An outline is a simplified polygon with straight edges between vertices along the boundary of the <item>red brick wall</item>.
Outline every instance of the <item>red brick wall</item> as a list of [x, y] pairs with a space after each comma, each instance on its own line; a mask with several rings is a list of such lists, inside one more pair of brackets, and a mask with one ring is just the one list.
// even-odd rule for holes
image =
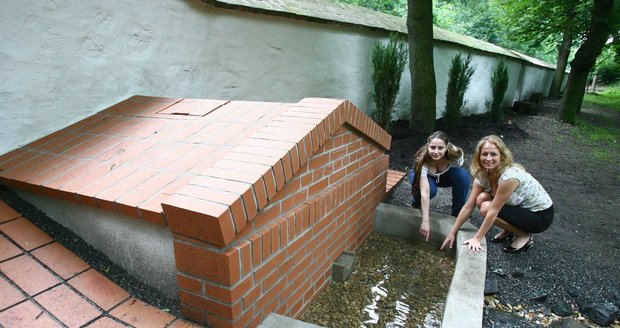
[[372, 218], [376, 205], [385, 195], [388, 159], [384, 152], [390, 147], [391, 137], [366, 115], [347, 100], [314, 98], [306, 98], [294, 104], [159, 98], [135, 96], [107, 109], [96, 115], [0, 157], [0, 179], [8, 185], [70, 200], [137, 219], [168, 226], [174, 237], [174, 248], [183, 313], [189, 318], [218, 327], [254, 325], [272, 310], [296, 317], [327, 283], [333, 261], [344, 249], [355, 250], [372, 229]]
[[293, 317], [298, 317], [329, 282], [332, 263], [345, 250], [355, 250], [372, 230], [374, 210], [385, 194], [388, 157], [381, 148], [346, 125], [336, 131], [319, 150], [295, 175], [239, 234], [229, 248], [220, 248], [176, 235], [175, 245], [182, 312], [187, 318], [216, 327], [235, 327], [256, 326], [268, 313], [275, 312]]

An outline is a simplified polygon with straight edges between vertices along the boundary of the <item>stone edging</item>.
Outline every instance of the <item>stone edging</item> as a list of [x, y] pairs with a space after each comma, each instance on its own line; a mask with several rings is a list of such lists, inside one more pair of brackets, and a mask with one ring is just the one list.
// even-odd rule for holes
[[[456, 267], [445, 303], [442, 324], [442, 328], [455, 327], [482, 327], [487, 252], [474, 253], [461, 244], [476, 233], [477, 228], [467, 221], [462, 227], [457, 235], [454, 249], [448, 251], [456, 260]], [[376, 210], [374, 231], [406, 238], [418, 239], [420, 236], [418, 232], [422, 217], [420, 210], [381, 203]], [[431, 213], [431, 234], [429, 242], [439, 247], [450, 230], [455, 219], [454, 217], [437, 213]], [[482, 245], [486, 250], [486, 240], [482, 240]]]

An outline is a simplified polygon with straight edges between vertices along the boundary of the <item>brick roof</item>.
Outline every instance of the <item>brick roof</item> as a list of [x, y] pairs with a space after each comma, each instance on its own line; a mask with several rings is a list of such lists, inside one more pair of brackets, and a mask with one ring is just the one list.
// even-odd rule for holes
[[[336, 129], [346, 124], [387, 150], [392, 138], [348, 100], [306, 98], [297, 103], [280, 103], [134, 96], [90, 117], [8, 153], [0, 157], [0, 180], [7, 185], [77, 202], [163, 225], [168, 224], [173, 231], [218, 245], [226, 245], [244, 226], [320, 148]], [[188, 230], [187, 220], [195, 221]]]

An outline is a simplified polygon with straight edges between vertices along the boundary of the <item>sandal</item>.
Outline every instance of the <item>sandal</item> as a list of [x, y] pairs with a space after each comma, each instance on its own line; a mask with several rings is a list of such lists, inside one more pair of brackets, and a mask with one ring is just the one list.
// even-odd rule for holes
[[503, 237], [498, 237], [499, 234], [495, 236], [490, 239], [490, 242], [495, 243], [502, 243], [513, 236], [515, 235], [513, 233], [509, 233], [509, 234]]

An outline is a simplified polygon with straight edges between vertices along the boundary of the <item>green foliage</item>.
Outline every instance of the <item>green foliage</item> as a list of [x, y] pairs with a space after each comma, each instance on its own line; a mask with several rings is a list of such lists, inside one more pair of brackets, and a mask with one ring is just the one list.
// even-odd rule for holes
[[391, 122], [391, 117], [392, 111], [396, 104], [396, 98], [400, 89], [400, 80], [406, 64], [408, 56], [407, 47], [406, 43], [396, 35], [394, 33], [387, 44], [377, 42], [374, 46], [372, 52], [372, 61], [373, 71], [372, 75], [373, 87], [372, 95], [375, 103], [375, 110], [371, 115], [374, 121], [387, 131]]
[[577, 47], [585, 35], [592, 6], [592, 0], [523, 0], [517, 1], [495, 0], [434, 0], [433, 5], [433, 21], [436, 26], [498, 45], [502, 47], [518, 51], [533, 57], [552, 63], [556, 61], [558, 46], [562, 39], [562, 34], [566, 25], [568, 12], [575, 11], [574, 29], [575, 47]]
[[499, 24], [498, 17], [500, 13], [496, 11], [494, 7], [489, 6], [487, 1], [457, 1], [439, 0], [433, 2], [433, 23], [437, 26], [452, 31], [496, 44], [500, 44], [504, 38], [503, 33], [506, 29]]
[[[620, 160], [620, 128], [613, 120], [603, 119], [596, 119], [596, 116], [576, 117], [576, 126], [572, 133], [579, 141], [592, 146], [593, 157], [598, 160], [616, 163]], [[597, 95], [589, 94], [585, 94], [584, 107], [596, 106], [605, 107], [601, 111], [614, 110], [620, 113], [620, 83], [612, 86], [602, 93]]]
[[[551, 62], [555, 61], [557, 53], [557, 46], [561, 43], [563, 35], [569, 23], [572, 27], [570, 34], [573, 40], [575, 50], [585, 38], [590, 19], [593, 1], [589, 0], [522, 0], [518, 1], [488, 0], [489, 5], [501, 14], [496, 16], [497, 22], [502, 25], [505, 40], [518, 46], [509, 48], [523, 52], [531, 56]], [[506, 47], [504, 43], [499, 44]]]
[[509, 76], [507, 66], [503, 60], [498, 63], [491, 77], [492, 99], [486, 103], [491, 119], [496, 122], [500, 121], [503, 117], [503, 109], [501, 106], [506, 90], [507, 91], [509, 80]]
[[[557, 58], [557, 47], [562, 39], [562, 34], [569, 12], [574, 11], [575, 15], [574, 37], [576, 41], [574, 47], [576, 49], [585, 36], [590, 16], [592, 5], [592, 0], [523, 0], [517, 1], [495, 0], [433, 0], [433, 25], [524, 53], [530, 56], [554, 63]], [[330, 0], [333, 1], [356, 5], [380, 12], [402, 17], [407, 17], [407, 0]]]
[[[620, 112], [620, 81], [618, 83], [605, 87], [605, 91], [598, 93], [585, 93], [583, 101], [583, 108], [582, 113], [587, 111], [589, 115], [581, 115], [576, 117], [576, 125], [570, 133], [580, 142], [591, 146], [592, 157], [597, 160], [617, 164], [620, 159], [620, 126], [618, 126], [617, 121], [610, 118], [608, 111]], [[600, 111], [602, 114], [591, 115], [588, 108], [599, 107], [596, 111]]]
[[467, 57], [463, 57], [461, 53], [458, 53], [452, 60], [449, 72], [449, 78], [446, 96], [446, 101], [444, 119], [447, 127], [453, 128], [459, 125], [462, 115], [462, 110], [467, 101], [464, 97], [470, 83], [471, 78], [475, 71], [475, 65], [471, 64], [472, 55], [468, 53]]
[[595, 106], [604, 107], [616, 111], [620, 112], [620, 83], [616, 83], [607, 87], [605, 91], [599, 94], [595, 93], [589, 93], [585, 94], [583, 102], [583, 106]]
[[611, 84], [615, 82], [620, 80], [620, 63], [618, 59], [620, 59], [616, 54], [614, 49], [611, 47], [606, 47], [598, 58], [596, 63], [595, 70], [598, 76], [599, 83], [607, 84]]
[[403, 17], [407, 15], [407, 0], [331, 0], [337, 2], [341, 2], [371, 9], [380, 12], [396, 16]]

